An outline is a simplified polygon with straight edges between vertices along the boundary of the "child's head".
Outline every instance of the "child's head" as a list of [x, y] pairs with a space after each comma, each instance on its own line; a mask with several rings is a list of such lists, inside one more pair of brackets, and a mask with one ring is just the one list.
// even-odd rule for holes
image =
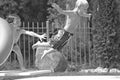
[[87, 1], [88, 0], [77, 0], [75, 6], [76, 8], [81, 9], [88, 9], [89, 5]]
[[88, 0], [77, 0], [75, 6], [74, 11], [77, 11], [78, 14], [85, 13], [83, 12], [87, 13], [87, 8], [88, 10], [89, 5], [87, 1]]
[[14, 14], [9, 15], [7, 16], [7, 20], [10, 24], [11, 23], [16, 27], [22, 26], [21, 25], [21, 20], [19, 16]]

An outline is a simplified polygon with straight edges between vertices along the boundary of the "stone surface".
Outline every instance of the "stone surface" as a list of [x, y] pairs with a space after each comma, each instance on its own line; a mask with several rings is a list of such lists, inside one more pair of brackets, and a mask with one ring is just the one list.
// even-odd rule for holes
[[62, 53], [59, 52], [55, 50], [49, 54], [47, 54], [42, 60], [41, 57], [43, 53], [45, 49], [46, 50], [51, 49], [49, 48], [44, 46], [43, 48], [42, 46], [40, 47], [41, 46], [37, 47], [36, 53], [36, 57], [35, 64], [38, 69], [43, 70], [54, 70], [54, 72], [64, 72], [66, 70], [67, 66], [67, 62], [62, 54]]

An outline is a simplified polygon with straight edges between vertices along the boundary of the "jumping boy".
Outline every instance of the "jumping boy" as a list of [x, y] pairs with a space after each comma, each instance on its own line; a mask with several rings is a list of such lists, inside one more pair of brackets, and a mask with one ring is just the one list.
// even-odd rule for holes
[[17, 55], [18, 60], [20, 65], [21, 70], [25, 70], [25, 68], [23, 64], [23, 59], [20, 48], [17, 43], [19, 39], [22, 34], [26, 34], [34, 37], [37, 37], [41, 40], [45, 38], [45, 35], [39, 35], [31, 31], [27, 31], [23, 29], [20, 28], [21, 24], [21, 21], [19, 16], [12, 14], [14, 15], [8, 15], [6, 19], [8, 22], [9, 24], [10, 22], [10, 26], [13, 32], [13, 38], [14, 42], [12, 51], [14, 51]]
[[[52, 6], [53, 7], [60, 13], [66, 15], [67, 18], [66, 21], [65, 27], [62, 29], [58, 30], [58, 33], [51, 39], [46, 44], [50, 45], [52, 48], [48, 50], [45, 50], [43, 55], [42, 55], [41, 59], [47, 54], [52, 52], [52, 51], [56, 50], [60, 51], [63, 47], [68, 41], [68, 40], [72, 35], [73, 37], [73, 34], [77, 26], [77, 24], [78, 26], [80, 22], [80, 18], [81, 16], [90, 18], [91, 16], [91, 14], [87, 14], [87, 10], [89, 6], [88, 2], [86, 1], [88, 0], [77, 0], [76, 3], [75, 8], [72, 10], [62, 10], [57, 4], [53, 3]], [[35, 45], [33, 45], [33, 48], [37, 46], [40, 46], [42, 43], [38, 45], [38, 43]]]

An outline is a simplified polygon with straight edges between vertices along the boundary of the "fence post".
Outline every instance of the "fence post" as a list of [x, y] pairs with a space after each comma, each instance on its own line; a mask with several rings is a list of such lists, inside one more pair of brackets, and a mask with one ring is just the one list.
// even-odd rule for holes
[[[35, 51], [36, 50], [32, 50], [33, 55], [32, 53], [31, 55], [32, 57], [30, 63], [31, 61], [30, 65], [31, 63], [33, 67], [35, 59], [35, 53], [34, 55]], [[35, 22], [32, 22], [32, 31], [35, 32]], [[32, 40], [32, 44], [36, 43], [35, 42], [35, 38], [33, 36]]]
[[47, 38], [47, 42], [49, 39], [49, 21], [46, 21], [46, 28]]
[[[26, 61], [25, 63], [26, 59], [26, 53], [25, 55], [26, 51], [25, 46], [26, 48], [25, 44], [26, 46], [25, 39], [25, 35], [23, 35], [23, 50], [24, 48], [23, 52], [24, 58], [23, 56], [24, 61], [24, 65], [26, 68]], [[25, 29], [25, 22], [22, 23], [23, 29]]]
[[[28, 65], [27, 65], [29, 69], [30, 67], [30, 42], [29, 44], [30, 37], [29, 36], [27, 37], [28, 41], [27, 44], [28, 42]], [[29, 32], [30, 29], [30, 22], [27, 22], [27, 26]]]
[[41, 30], [42, 28], [41, 32], [43, 35], [44, 31], [44, 22], [42, 22], [41, 25]]

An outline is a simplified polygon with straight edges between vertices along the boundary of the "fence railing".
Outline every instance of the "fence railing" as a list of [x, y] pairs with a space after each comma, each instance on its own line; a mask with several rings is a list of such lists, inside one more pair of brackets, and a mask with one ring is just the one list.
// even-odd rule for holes
[[[70, 66], [76, 66], [82, 68], [94, 66], [95, 58], [94, 54], [92, 54], [91, 47], [92, 43], [91, 42], [91, 33], [88, 21], [87, 23], [82, 23], [81, 28], [79, 25], [75, 32], [73, 37], [69, 40], [68, 44], [63, 48], [62, 52], [65, 56]], [[35, 59], [35, 50], [32, 49], [32, 45], [38, 41], [38, 39], [36, 38], [25, 35], [22, 35], [20, 38], [19, 43], [18, 43], [21, 49], [22, 54], [24, 59], [24, 64], [26, 68], [33, 68], [36, 66], [34, 65]], [[49, 22], [48, 21], [43, 23], [35, 22], [30, 22], [32, 23], [28, 22], [28, 23], [23, 22], [22, 24], [22, 28], [26, 30], [33, 31], [39, 34], [47, 33], [48, 35], [47, 39], [48, 38], [49, 38], [50, 31], [48, 30], [53, 27], [49, 26]], [[11, 55], [8, 60], [9, 61], [12, 63], [13, 61], [17, 61], [16, 54], [11, 54]], [[54, 30], [53, 28], [51, 32], [55, 31]]]

